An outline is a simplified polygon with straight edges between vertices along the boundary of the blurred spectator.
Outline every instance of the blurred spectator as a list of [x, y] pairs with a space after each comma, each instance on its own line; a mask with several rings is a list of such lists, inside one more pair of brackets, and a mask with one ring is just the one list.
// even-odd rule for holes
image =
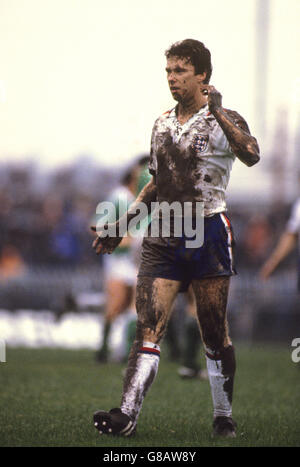
[[0, 279], [1, 281], [13, 278], [17, 278], [24, 274], [26, 269], [25, 264], [23, 260], [16, 247], [10, 244], [6, 244], [2, 249], [0, 256]]
[[261, 215], [256, 215], [251, 217], [249, 222], [246, 225], [244, 232], [244, 236], [242, 239], [243, 252], [245, 257], [244, 259], [248, 269], [253, 267], [257, 268], [261, 263], [269, 252], [273, 242], [273, 233], [270, 225], [267, 218]]

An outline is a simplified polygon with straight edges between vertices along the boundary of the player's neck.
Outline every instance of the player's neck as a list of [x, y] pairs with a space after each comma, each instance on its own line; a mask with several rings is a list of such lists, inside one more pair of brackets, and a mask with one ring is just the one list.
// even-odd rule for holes
[[184, 123], [195, 114], [203, 107], [207, 104], [207, 99], [203, 94], [199, 94], [188, 100], [182, 101], [178, 103], [177, 110], [177, 117], [178, 121], [182, 124]]

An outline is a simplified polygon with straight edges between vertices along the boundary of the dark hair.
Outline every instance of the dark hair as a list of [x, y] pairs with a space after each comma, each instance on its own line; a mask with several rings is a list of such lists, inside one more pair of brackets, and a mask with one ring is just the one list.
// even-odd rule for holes
[[181, 58], [185, 58], [194, 66], [195, 70], [195, 74], [200, 74], [206, 71], [206, 77], [204, 81], [205, 84], [208, 84], [212, 73], [211, 55], [209, 50], [206, 48], [202, 42], [192, 39], [187, 39], [175, 43], [171, 45], [169, 49], [166, 50], [165, 55], [167, 59], [172, 56], [176, 56]]
[[132, 167], [131, 169], [126, 171], [121, 177], [120, 181], [121, 185], [127, 186], [132, 182], [134, 174], [133, 169]]

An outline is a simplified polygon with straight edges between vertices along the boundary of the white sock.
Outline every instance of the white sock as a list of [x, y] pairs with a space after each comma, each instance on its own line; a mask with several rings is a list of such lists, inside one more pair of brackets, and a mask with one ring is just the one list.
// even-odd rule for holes
[[215, 352], [207, 348], [206, 349], [206, 360], [213, 402], [214, 412], [214, 417], [220, 416], [231, 417], [232, 415], [232, 404], [233, 382], [235, 370], [235, 363], [234, 350], [233, 346], [229, 346], [221, 352]]
[[129, 361], [129, 365], [126, 374], [124, 388], [121, 405], [121, 411], [129, 416], [133, 420], [136, 422], [140, 412], [145, 395], [154, 380], [158, 370], [160, 354], [160, 347], [156, 344], [149, 342], [143, 342], [142, 347], [139, 348], [135, 357]]

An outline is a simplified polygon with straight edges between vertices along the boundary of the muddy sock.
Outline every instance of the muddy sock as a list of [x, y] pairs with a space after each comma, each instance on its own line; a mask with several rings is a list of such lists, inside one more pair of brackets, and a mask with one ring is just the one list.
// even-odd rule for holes
[[157, 373], [158, 369], [160, 354], [160, 347], [157, 345], [150, 342], [143, 342], [141, 346], [136, 344], [133, 348], [131, 352], [125, 377], [121, 408], [122, 412], [128, 415], [132, 420], [136, 421], [140, 412], [144, 398], [154, 379]]
[[207, 367], [211, 389], [214, 409], [214, 417], [223, 416], [231, 417], [232, 413], [232, 405], [233, 387], [234, 375], [236, 366], [235, 361], [235, 355], [233, 345], [225, 348], [218, 352], [206, 348], [206, 357]]

